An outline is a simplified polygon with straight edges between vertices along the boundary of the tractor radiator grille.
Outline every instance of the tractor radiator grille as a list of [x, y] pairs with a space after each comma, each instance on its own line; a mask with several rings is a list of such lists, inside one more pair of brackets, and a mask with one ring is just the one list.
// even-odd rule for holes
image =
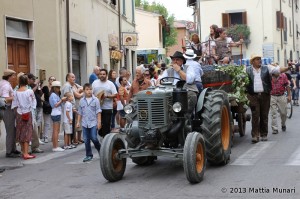
[[138, 99], [138, 114], [139, 126], [144, 127], [147, 125], [150, 125], [152, 129], [153, 128], [157, 128], [165, 125], [166, 120], [166, 116], [165, 115], [167, 106], [164, 106], [164, 100], [162, 99], [158, 99], [152, 98], [154, 99]]

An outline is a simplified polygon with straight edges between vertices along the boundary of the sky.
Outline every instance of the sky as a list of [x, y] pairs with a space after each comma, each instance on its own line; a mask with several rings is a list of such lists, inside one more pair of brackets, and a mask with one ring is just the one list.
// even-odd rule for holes
[[169, 15], [174, 14], [176, 20], [186, 20], [193, 21], [193, 15], [192, 17], [193, 11], [193, 9], [188, 7], [187, 6], [187, 0], [150, 0], [147, 2], [151, 3], [153, 2], [160, 3], [166, 7], [168, 11]]

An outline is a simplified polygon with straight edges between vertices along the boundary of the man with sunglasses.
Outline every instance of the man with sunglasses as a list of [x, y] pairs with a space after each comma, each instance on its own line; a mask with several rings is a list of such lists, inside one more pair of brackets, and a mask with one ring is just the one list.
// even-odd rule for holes
[[250, 107], [252, 114], [252, 132], [251, 130], [252, 138], [252, 143], [256, 143], [259, 142], [259, 137], [261, 137], [261, 141], [267, 141], [268, 129], [268, 117], [270, 106], [270, 102], [271, 96], [270, 94], [272, 89], [271, 74], [279, 74], [287, 71], [292, 67], [275, 67], [271, 65], [262, 65], [261, 60], [261, 55], [252, 55], [250, 61], [251, 66], [247, 67], [246, 71], [248, 75], [250, 81], [247, 87], [247, 96], [250, 102]]

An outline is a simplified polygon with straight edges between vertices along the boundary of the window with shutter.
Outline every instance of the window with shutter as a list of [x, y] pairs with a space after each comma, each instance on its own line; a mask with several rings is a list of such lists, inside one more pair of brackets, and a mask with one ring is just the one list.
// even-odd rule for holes
[[284, 17], [284, 42], [287, 42], [287, 19], [288, 18]]
[[187, 2], [187, 6], [195, 6], [197, 1], [198, 0], [188, 0]]
[[292, 24], [290, 19], [289, 22], [289, 35], [292, 36]]
[[225, 27], [229, 27], [230, 23], [229, 25], [229, 14], [227, 13], [222, 13], [222, 27], [227, 28]]
[[276, 27], [277, 29], [281, 29], [281, 12], [280, 11], [276, 11]]
[[234, 13], [222, 13], [222, 27], [228, 28], [229, 27], [236, 24], [243, 24], [247, 25], [247, 12], [236, 12]]

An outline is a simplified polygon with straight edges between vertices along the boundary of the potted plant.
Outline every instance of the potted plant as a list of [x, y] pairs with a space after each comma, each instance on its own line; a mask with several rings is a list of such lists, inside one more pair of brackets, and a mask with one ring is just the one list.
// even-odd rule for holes
[[250, 38], [249, 40], [250, 34], [250, 29], [247, 25], [241, 24], [237, 24], [229, 27], [227, 31], [228, 35], [229, 36], [236, 42], [240, 40], [241, 39], [243, 39], [246, 46], [250, 43]]

